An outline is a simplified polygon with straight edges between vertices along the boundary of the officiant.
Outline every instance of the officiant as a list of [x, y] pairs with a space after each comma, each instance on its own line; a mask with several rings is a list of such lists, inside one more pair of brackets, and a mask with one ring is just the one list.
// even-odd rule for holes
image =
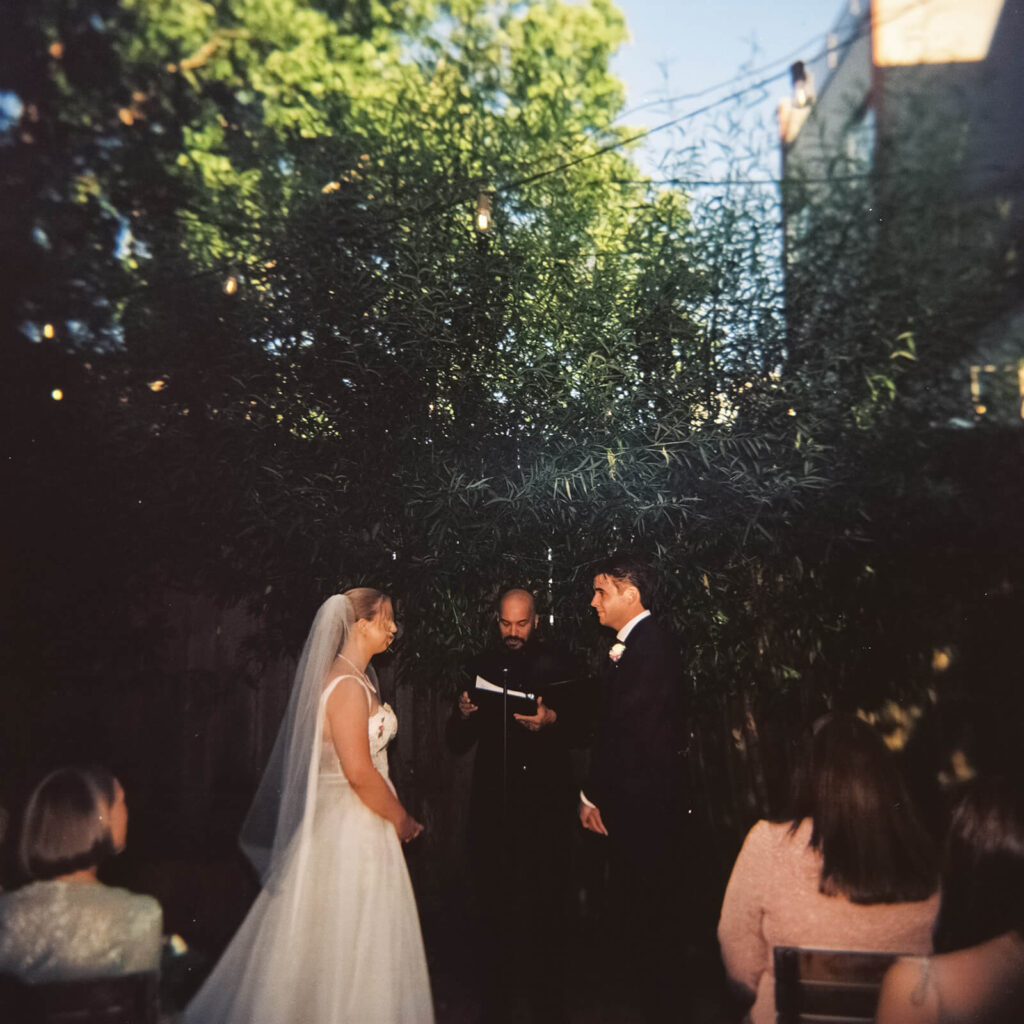
[[471, 658], [446, 730], [450, 750], [460, 754], [475, 748], [469, 819], [469, 862], [480, 914], [479, 973], [483, 1022], [499, 1022], [521, 996], [537, 1022], [566, 1021], [563, 990], [574, 791], [569, 749], [575, 723], [573, 709], [578, 674], [571, 658], [538, 635], [539, 620], [533, 595], [519, 588], [502, 592], [497, 605], [495, 643]]

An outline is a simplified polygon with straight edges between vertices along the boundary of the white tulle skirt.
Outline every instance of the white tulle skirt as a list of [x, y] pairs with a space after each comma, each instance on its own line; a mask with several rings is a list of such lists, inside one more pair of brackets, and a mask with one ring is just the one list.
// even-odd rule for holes
[[345, 782], [321, 778], [312, 830], [304, 843], [297, 841], [277, 880], [262, 891], [222, 957], [184, 1014], [185, 1024], [432, 1024], [434, 1018], [430, 986], [415, 900], [401, 847], [392, 825], [368, 809]]

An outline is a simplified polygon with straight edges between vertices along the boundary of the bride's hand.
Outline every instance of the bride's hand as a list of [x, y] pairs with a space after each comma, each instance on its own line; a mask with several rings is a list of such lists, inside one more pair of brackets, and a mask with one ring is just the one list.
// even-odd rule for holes
[[396, 831], [401, 842], [406, 843], [417, 837], [425, 827], [410, 815], [406, 814], [402, 822], [396, 826]]

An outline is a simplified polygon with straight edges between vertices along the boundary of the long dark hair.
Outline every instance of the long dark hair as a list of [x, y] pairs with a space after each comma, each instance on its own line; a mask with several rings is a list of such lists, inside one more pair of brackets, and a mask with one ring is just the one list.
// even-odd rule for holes
[[822, 853], [823, 863], [819, 887], [825, 895], [843, 895], [858, 904], [893, 903], [926, 899], [936, 890], [937, 874], [933, 844], [917, 813], [897, 764], [878, 733], [867, 723], [853, 715], [835, 713], [817, 722], [796, 775], [793, 804], [793, 832], [806, 817], [812, 821], [811, 846]]
[[973, 946], [1014, 930], [1024, 936], [1024, 802], [1015, 787], [1002, 780], [987, 779], [970, 782], [954, 807], [944, 855], [941, 905], [934, 932], [935, 952], [949, 952]]

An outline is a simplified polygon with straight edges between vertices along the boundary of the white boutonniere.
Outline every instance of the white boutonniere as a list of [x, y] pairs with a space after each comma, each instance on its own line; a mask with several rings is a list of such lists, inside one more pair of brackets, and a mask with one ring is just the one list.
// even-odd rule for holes
[[609, 657], [613, 663], [618, 663], [623, 654], [626, 649], [626, 645], [621, 642], [617, 642], [609, 649]]

